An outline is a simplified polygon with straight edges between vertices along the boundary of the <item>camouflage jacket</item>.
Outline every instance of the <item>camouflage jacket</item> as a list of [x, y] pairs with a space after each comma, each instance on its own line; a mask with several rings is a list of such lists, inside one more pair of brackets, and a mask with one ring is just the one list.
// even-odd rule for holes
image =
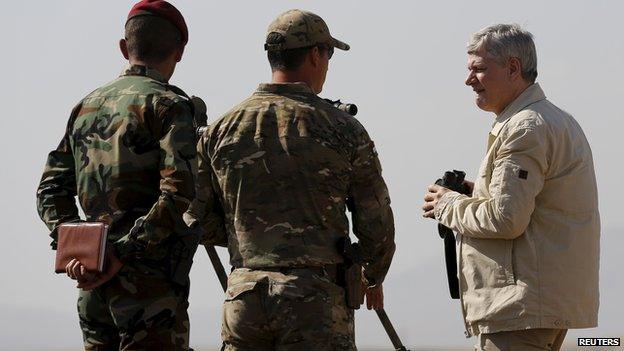
[[175, 93], [181, 90], [169, 85], [158, 72], [142, 66], [129, 66], [118, 78], [89, 94], [72, 111], [64, 136], [56, 150], [49, 153], [37, 194], [37, 202], [39, 215], [51, 231], [52, 247], [56, 247], [56, 228], [60, 223], [80, 220], [75, 200], [76, 194], [88, 221], [100, 221], [110, 224], [109, 237], [119, 257], [126, 260], [138, 257], [159, 259], [167, 255], [166, 245], [160, 245], [174, 233], [184, 233], [185, 227], [181, 217], [194, 195], [194, 174], [196, 170], [196, 151], [192, 108], [186, 98]]
[[[349, 235], [349, 222], [346, 215], [347, 199], [352, 203], [353, 232], [359, 239], [366, 262], [364, 275], [370, 285], [382, 282], [390, 265], [395, 248], [393, 218], [387, 188], [381, 175], [381, 169], [374, 146], [363, 126], [354, 118], [320, 99], [303, 83], [286, 84], [262, 84], [253, 95], [224, 115], [205, 132], [198, 146], [199, 168], [198, 182], [204, 185], [197, 189], [198, 198], [188, 211], [196, 218], [222, 211], [232, 265], [236, 267], [257, 268], [270, 267], [315, 266], [340, 263], [343, 259], [337, 249], [338, 238]], [[213, 240], [218, 240], [220, 222], [213, 217], [208, 221]]]

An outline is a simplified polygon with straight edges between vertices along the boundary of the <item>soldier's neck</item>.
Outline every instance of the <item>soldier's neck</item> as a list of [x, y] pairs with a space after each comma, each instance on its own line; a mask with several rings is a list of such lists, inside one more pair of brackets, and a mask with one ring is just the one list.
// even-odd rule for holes
[[175, 63], [172, 68], [172, 66], [169, 62], [153, 63], [148, 63], [144, 61], [136, 59], [130, 58], [128, 62], [132, 65], [144, 66], [157, 71], [168, 81], [174, 73]]
[[310, 87], [314, 87], [311, 77], [307, 74], [303, 74], [298, 71], [273, 71], [272, 76], [272, 83], [292, 83], [301, 82], [305, 83]]

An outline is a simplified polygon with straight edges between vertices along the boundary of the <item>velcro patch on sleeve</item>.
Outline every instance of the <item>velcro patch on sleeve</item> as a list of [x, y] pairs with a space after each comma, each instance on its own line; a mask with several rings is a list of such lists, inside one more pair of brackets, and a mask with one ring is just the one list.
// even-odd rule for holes
[[528, 171], [520, 169], [518, 174], [519, 178], [523, 179], [527, 179], [528, 177]]

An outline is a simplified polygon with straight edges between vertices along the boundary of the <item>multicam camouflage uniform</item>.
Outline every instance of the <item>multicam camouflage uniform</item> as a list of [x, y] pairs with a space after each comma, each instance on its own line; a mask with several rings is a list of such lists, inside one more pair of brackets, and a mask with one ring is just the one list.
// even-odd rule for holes
[[76, 194], [88, 221], [101, 221], [110, 224], [109, 242], [125, 265], [115, 278], [93, 291], [79, 291], [78, 309], [86, 350], [144, 349], [153, 350], [183, 350], [188, 348], [188, 274], [198, 239], [196, 235], [188, 232], [181, 216], [194, 194], [193, 175], [196, 170], [196, 151], [192, 108], [179, 89], [169, 85], [159, 73], [142, 66], [130, 66], [114, 81], [92, 92], [73, 109], [65, 134], [58, 148], [50, 153], [37, 193], [39, 214], [51, 231], [52, 245], [56, 249], [56, 229], [59, 224], [80, 220], [74, 198]]
[[[367, 263], [364, 268], [364, 275], [370, 287], [382, 283], [395, 250], [393, 220], [388, 192], [381, 175], [381, 169], [373, 143], [363, 127], [357, 120], [317, 97], [309, 87], [302, 83], [285, 84], [262, 84], [254, 94], [214, 123], [202, 137], [198, 146], [200, 165], [198, 180], [203, 186], [187, 213], [197, 219], [219, 211], [223, 212], [231, 263], [235, 269], [229, 277], [224, 308], [222, 336], [227, 350], [355, 350], [353, 312], [346, 307], [344, 289], [335, 284], [328, 268], [344, 261], [337, 249], [338, 239], [349, 235], [349, 222], [345, 212], [347, 199], [352, 200], [354, 232], [359, 239]], [[212, 219], [213, 227], [205, 230], [217, 239], [219, 222]]]

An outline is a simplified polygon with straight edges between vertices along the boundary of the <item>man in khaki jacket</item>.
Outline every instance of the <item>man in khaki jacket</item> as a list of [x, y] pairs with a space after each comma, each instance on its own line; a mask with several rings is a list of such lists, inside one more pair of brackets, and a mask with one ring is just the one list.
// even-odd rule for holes
[[465, 83], [476, 92], [476, 104], [480, 109], [496, 113], [495, 122], [488, 138], [488, 149], [474, 184], [467, 182], [473, 189], [472, 196], [466, 196], [436, 185], [429, 186], [423, 207], [425, 217], [433, 218], [458, 233], [461, 301], [467, 336], [479, 335], [477, 350], [559, 350], [568, 328], [594, 328], [597, 324], [598, 303], [599, 234], [600, 230], [596, 182], [590, 147], [582, 130], [574, 118], [548, 101], [537, 82], [536, 53], [531, 34], [516, 25], [493, 25], [474, 34], [468, 46], [468, 77]]

